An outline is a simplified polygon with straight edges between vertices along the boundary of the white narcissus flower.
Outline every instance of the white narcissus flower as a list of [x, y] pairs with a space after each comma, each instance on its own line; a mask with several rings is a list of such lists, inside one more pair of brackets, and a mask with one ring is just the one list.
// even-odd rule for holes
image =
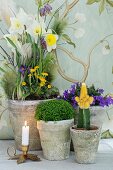
[[23, 24], [18, 18], [14, 17], [12, 18], [10, 18], [11, 24], [11, 28], [10, 26], [9, 32], [12, 34], [19, 33], [17, 34], [22, 34], [24, 30], [24, 25]]
[[34, 16], [30, 15], [27, 14], [24, 10], [25, 9], [20, 8], [19, 12], [16, 16], [21, 22], [21, 23], [27, 27], [29, 26], [34, 19]]
[[40, 23], [35, 20], [34, 20], [30, 27], [26, 30], [34, 39], [37, 44], [38, 37], [42, 34], [42, 28]]
[[78, 22], [83, 23], [86, 21], [86, 18], [84, 13], [79, 13], [79, 12], [75, 14], [75, 18]]
[[85, 34], [85, 30], [81, 28], [79, 28], [75, 30], [74, 34], [76, 38], [80, 38]]
[[13, 17], [16, 13], [17, 10], [15, 2], [12, 0], [0, 0], [0, 18], [4, 20], [9, 27], [10, 23], [10, 17]]
[[47, 30], [49, 31], [46, 33], [45, 39], [47, 47], [47, 51], [50, 52], [53, 50], [51, 49], [56, 49], [56, 44], [58, 39], [58, 35], [54, 34], [53, 35], [51, 30]]
[[110, 49], [109, 45], [104, 46], [106, 45], [104, 45], [102, 48], [102, 54], [104, 55], [108, 55], [110, 53]]

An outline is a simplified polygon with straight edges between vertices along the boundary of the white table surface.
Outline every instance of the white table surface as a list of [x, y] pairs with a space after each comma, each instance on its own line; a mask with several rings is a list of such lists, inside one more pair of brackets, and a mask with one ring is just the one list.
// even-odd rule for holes
[[44, 159], [43, 156], [42, 151], [38, 151], [34, 153], [38, 154], [42, 161], [40, 162], [34, 162], [28, 161], [25, 163], [18, 165], [17, 164], [15, 160], [8, 160], [7, 149], [10, 146], [14, 146], [14, 141], [4, 140], [0, 140], [0, 170], [76, 170], [113, 170], [113, 139], [111, 140], [102, 140], [100, 143], [95, 164], [79, 164], [75, 162], [74, 157], [74, 152], [71, 152], [70, 155], [69, 159], [61, 161], [49, 161]]

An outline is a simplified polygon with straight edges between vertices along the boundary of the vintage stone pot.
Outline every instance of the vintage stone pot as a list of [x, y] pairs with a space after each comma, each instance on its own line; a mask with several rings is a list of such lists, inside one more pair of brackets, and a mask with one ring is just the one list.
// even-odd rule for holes
[[47, 101], [46, 100], [42, 100], [26, 101], [10, 100], [8, 102], [8, 108], [10, 112], [10, 117], [11, 123], [14, 133], [14, 137], [15, 141], [16, 149], [21, 150], [22, 136], [22, 127], [23, 125], [26, 120], [30, 130], [29, 139], [29, 150], [41, 150], [41, 145], [40, 140], [39, 133], [37, 129], [37, 122], [34, 117], [35, 115], [35, 109], [37, 105], [38, 104], [43, 101]]
[[71, 127], [70, 129], [73, 145], [74, 146], [75, 158], [76, 162], [81, 163], [87, 164], [90, 163], [94, 163], [95, 161], [96, 155], [98, 148], [98, 146], [101, 134], [101, 126], [96, 126], [92, 125], [91, 128], [91, 130], [79, 129], [76, 128], [76, 126]]
[[74, 120], [72, 118], [71, 120], [55, 121], [56, 122], [52, 121], [47, 122], [41, 121], [37, 121], [37, 127], [39, 131], [41, 142], [41, 144], [43, 152], [44, 158], [50, 160], [61, 160], [69, 158], [70, 148], [70, 143], [71, 139], [70, 134], [70, 128], [73, 124]]

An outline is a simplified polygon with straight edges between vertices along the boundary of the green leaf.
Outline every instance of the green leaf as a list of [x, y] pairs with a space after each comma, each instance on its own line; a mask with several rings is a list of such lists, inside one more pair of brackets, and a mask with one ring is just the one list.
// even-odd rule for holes
[[90, 5], [96, 2], [96, 0], [88, 0], [87, 3], [89, 5]]
[[101, 1], [102, 0], [88, 0], [87, 3], [89, 5], [93, 4], [93, 3], [97, 2], [97, 3]]
[[0, 71], [5, 72], [5, 70], [0, 67]]
[[10, 38], [6, 37], [9, 43], [16, 49], [18, 48], [16, 46]]
[[99, 12], [100, 14], [104, 11], [105, 7], [106, 0], [101, 0], [99, 7]]
[[113, 7], [113, 1], [109, 0], [106, 0], [107, 3], [112, 7]]
[[65, 41], [69, 44], [73, 46], [75, 48], [76, 47], [75, 43], [71, 41], [71, 39], [67, 34], [63, 34], [62, 36]]

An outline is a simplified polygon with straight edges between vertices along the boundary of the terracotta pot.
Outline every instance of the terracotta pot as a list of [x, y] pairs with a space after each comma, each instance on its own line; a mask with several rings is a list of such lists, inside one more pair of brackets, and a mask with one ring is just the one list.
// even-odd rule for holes
[[26, 101], [10, 100], [8, 102], [8, 106], [10, 113], [10, 118], [12, 126], [14, 133], [14, 137], [15, 141], [16, 149], [21, 150], [22, 136], [22, 126], [24, 125], [24, 121], [27, 121], [27, 123], [30, 129], [29, 148], [29, 150], [41, 150], [41, 145], [40, 140], [39, 133], [37, 129], [37, 122], [34, 117], [35, 113], [35, 109], [37, 105], [38, 104], [43, 101], [47, 101], [46, 100], [42, 100]]
[[74, 148], [75, 154], [75, 160], [79, 163], [94, 163], [95, 161], [96, 155], [97, 149], [98, 151], [98, 146], [101, 134], [101, 127], [91, 125], [92, 129], [91, 130], [77, 129], [76, 126], [70, 128], [72, 140]]
[[70, 143], [71, 139], [70, 134], [70, 128], [72, 125], [74, 121], [73, 119], [69, 120], [58, 121], [52, 122], [54, 121], [47, 122], [41, 121], [37, 121], [37, 127], [39, 131], [41, 142], [43, 152], [44, 156], [45, 159], [52, 160], [61, 160], [69, 158], [70, 148]]

